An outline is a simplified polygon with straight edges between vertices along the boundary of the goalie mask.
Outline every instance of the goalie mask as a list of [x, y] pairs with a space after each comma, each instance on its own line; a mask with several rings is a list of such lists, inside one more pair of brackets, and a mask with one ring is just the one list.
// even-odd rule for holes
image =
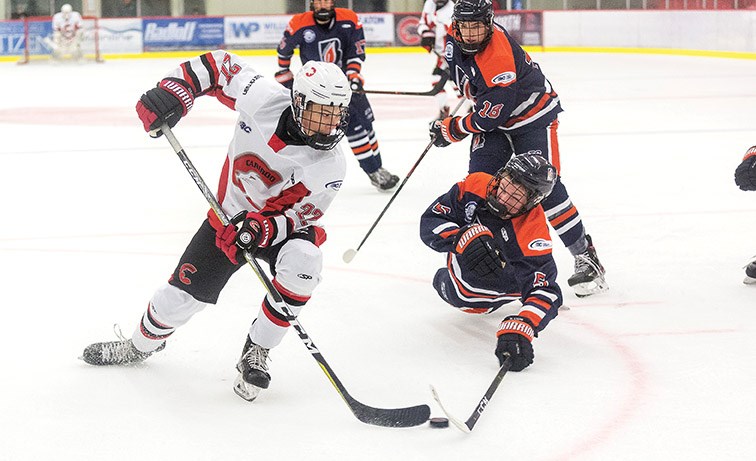
[[349, 84], [342, 70], [333, 63], [314, 61], [309, 61], [299, 70], [294, 79], [292, 90], [292, 109], [297, 126], [306, 143], [311, 147], [321, 150], [329, 150], [335, 147], [343, 137], [348, 123], [348, 108], [352, 94]]
[[464, 54], [475, 54], [484, 49], [489, 42], [493, 34], [493, 21], [494, 15], [491, 0], [458, 0], [454, 6], [452, 27], [455, 33], [453, 35], [455, 41]]
[[67, 18], [70, 16], [73, 10], [71, 5], [69, 4], [64, 4], [63, 6], [62, 4], [61, 10], [60, 10], [64, 17]]
[[[311, 0], [310, 5], [311, 12], [313, 11], [315, 20], [320, 24], [325, 24], [331, 21], [335, 17], [334, 0]], [[316, 3], [318, 4], [316, 8]]]
[[528, 153], [512, 157], [506, 165], [498, 171], [488, 184], [486, 190], [487, 209], [493, 214], [503, 219], [509, 219], [526, 213], [536, 207], [546, 197], [550, 194], [557, 180], [556, 168], [540, 155]]

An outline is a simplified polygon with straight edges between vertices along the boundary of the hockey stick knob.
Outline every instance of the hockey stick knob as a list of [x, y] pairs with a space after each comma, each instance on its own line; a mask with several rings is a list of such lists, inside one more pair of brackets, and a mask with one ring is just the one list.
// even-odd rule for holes
[[357, 251], [353, 249], [348, 249], [348, 250], [344, 252], [342, 258], [345, 263], [350, 263], [354, 258], [357, 254]]

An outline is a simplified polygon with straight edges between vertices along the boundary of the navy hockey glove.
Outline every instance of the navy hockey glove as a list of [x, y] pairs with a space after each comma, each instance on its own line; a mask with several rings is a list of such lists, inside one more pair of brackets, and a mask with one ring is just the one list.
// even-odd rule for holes
[[160, 81], [156, 88], [151, 89], [142, 95], [136, 106], [137, 113], [144, 126], [145, 131], [149, 132], [151, 137], [158, 137], [163, 134], [159, 129], [162, 124], [167, 123], [172, 129], [182, 117], [186, 115], [193, 105], [194, 95], [188, 83], [182, 79], [170, 77]]
[[276, 81], [288, 89], [291, 89], [293, 85], [293, 73], [288, 69], [282, 69], [275, 73], [274, 77]]
[[532, 339], [536, 334], [532, 323], [526, 318], [519, 316], [507, 316], [500, 324], [497, 334], [498, 339], [495, 354], [502, 366], [507, 356], [511, 357], [510, 371], [521, 371], [534, 362], [534, 351], [532, 345]]
[[472, 224], [460, 229], [455, 237], [454, 244], [455, 245], [454, 252], [458, 255], [458, 259], [463, 267], [474, 272], [480, 277], [484, 277], [494, 273], [502, 268], [502, 262], [497, 252], [494, 248], [494, 244], [493, 235], [488, 228], [480, 224]]
[[445, 147], [455, 142], [459, 142], [467, 136], [467, 133], [463, 133], [458, 131], [457, 127], [460, 117], [454, 116], [456, 117], [448, 117], [442, 120], [435, 120], [430, 123], [429, 132], [435, 146], [440, 147]]
[[236, 256], [240, 248], [247, 251], [253, 251], [257, 248], [266, 248], [274, 238], [276, 229], [274, 221], [256, 212], [241, 212], [232, 218], [231, 223], [220, 230], [216, 231], [216, 246], [223, 251], [232, 263], [238, 264]]
[[734, 176], [736, 185], [742, 190], [747, 191], [756, 191], [756, 146], [752, 146], [747, 152], [741, 164], [736, 168]]

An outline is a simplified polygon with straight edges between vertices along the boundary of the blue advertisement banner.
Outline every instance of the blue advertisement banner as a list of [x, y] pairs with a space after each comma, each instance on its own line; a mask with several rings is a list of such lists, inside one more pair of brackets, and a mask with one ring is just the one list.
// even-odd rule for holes
[[145, 51], [172, 49], [197, 49], [220, 48], [224, 43], [224, 18], [176, 18], [154, 19], [144, 18], [143, 23], [143, 45]]
[[[0, 22], [0, 56], [16, 55], [20, 55], [24, 54], [25, 41], [24, 36], [24, 23], [21, 21], [12, 21], [8, 22]], [[51, 21], [31, 21], [28, 23], [29, 31], [29, 48], [30, 54], [47, 54], [51, 53], [50, 43], [52, 36], [52, 26]]]

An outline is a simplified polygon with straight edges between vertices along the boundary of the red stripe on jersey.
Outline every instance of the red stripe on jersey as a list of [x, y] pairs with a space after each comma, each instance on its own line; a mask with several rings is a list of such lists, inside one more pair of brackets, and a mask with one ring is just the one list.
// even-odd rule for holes
[[347, 65], [346, 71], [354, 71], [358, 73], [362, 72], [361, 71], [361, 64], [360, 64], [356, 62], [352, 62]]
[[314, 231], [315, 235], [315, 240], [314, 244], [318, 247], [320, 247], [327, 239], [327, 235], [325, 229], [319, 226], [314, 225], [310, 227], [312, 227]]
[[472, 113], [467, 115], [461, 119], [461, 123], [465, 131], [469, 133], [479, 133], [482, 131], [477, 129], [472, 125]]
[[361, 145], [356, 147], [351, 147], [352, 150], [355, 155], [358, 155], [369, 151], [372, 149], [371, 145], [366, 143], [366, 144]]
[[279, 283], [277, 279], [274, 278], [272, 282], [275, 287], [282, 295], [302, 303], [306, 303], [310, 298], [310, 296], [297, 294], [285, 288]]
[[266, 202], [264, 206], [260, 211], [263, 214], [271, 211], [279, 214], [292, 207], [292, 206], [311, 194], [311, 192], [300, 182], [293, 186], [284, 190], [276, 197], [269, 198]]
[[217, 67], [215, 59], [212, 53], [208, 52], [205, 56], [209, 63], [212, 69], [212, 75], [210, 75], [211, 83], [210, 87], [213, 87], [217, 85], [219, 81], [220, 74]]
[[279, 138], [276, 134], [273, 134], [271, 138], [269, 139], [268, 143], [269, 147], [270, 147], [277, 153], [285, 147], [286, 147], [286, 143]]
[[268, 307], [267, 303], [264, 298], [262, 305], [262, 310], [265, 315], [271, 322], [280, 327], [286, 328], [290, 326], [289, 322], [284, 321], [277, 317], [272, 313]]
[[546, 94], [542, 95], [538, 103], [534, 107], [524, 114], [517, 117], [509, 120], [505, 125], [505, 127], [510, 127], [517, 123], [532, 117], [542, 110], [547, 104], [551, 102], [553, 97], [553, 93], [551, 94]]
[[192, 90], [195, 95], [198, 95], [201, 91], [201, 89], [197, 88], [193, 85], [193, 80], [187, 68], [189, 62], [185, 62], [180, 65], [180, 67], [183, 75], [183, 79], [188, 83]]
[[225, 94], [220, 86], [216, 86], [213, 90], [209, 92], [210, 95], [217, 98], [223, 104], [233, 110], [235, 110], [235, 105], [236, 99]]
[[278, 58], [278, 63], [279, 67], [285, 68], [287, 69], [290, 67], [291, 59], [286, 59]]

